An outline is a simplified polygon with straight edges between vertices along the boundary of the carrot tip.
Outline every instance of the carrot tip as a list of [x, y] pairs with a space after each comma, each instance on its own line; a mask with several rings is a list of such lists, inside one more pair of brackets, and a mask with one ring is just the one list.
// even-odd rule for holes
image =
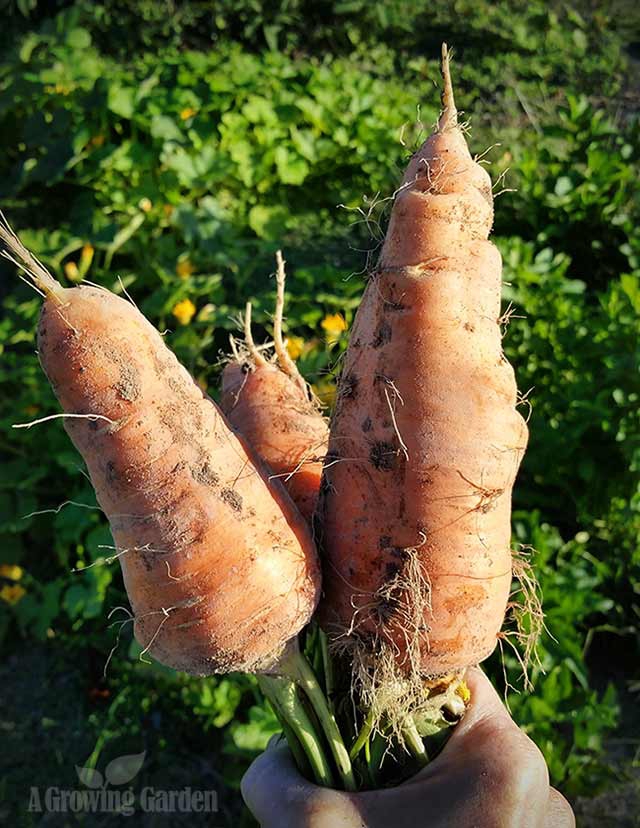
[[305, 394], [307, 390], [306, 384], [293, 360], [289, 355], [283, 337], [282, 328], [285, 298], [285, 283], [286, 279], [285, 264], [281, 250], [276, 250], [276, 262], [277, 266], [276, 275], [277, 292], [274, 319], [274, 345], [279, 366], [300, 388]]
[[244, 324], [244, 328], [245, 346], [249, 353], [249, 354], [255, 365], [263, 366], [267, 364], [267, 362], [263, 355], [260, 353], [253, 339], [251, 327], [252, 306], [251, 302], [247, 302], [245, 307]]
[[52, 298], [59, 302], [64, 289], [57, 280], [53, 278], [46, 268], [22, 243], [11, 227], [4, 214], [0, 210], [0, 240], [5, 248], [0, 254], [26, 274], [28, 280], [22, 279], [45, 298]]
[[439, 119], [438, 126], [439, 132], [449, 128], [453, 128], [457, 126], [457, 111], [454, 99], [453, 90], [450, 73], [450, 58], [451, 54], [448, 49], [447, 44], [443, 42], [441, 52], [441, 70], [443, 82], [442, 99], [442, 112]]

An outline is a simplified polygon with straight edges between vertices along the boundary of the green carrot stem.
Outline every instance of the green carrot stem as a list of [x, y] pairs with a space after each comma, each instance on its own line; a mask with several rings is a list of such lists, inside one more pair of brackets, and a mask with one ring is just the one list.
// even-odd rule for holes
[[357, 787], [350, 758], [334, 716], [329, 708], [324, 694], [313, 671], [298, 649], [288, 654], [279, 664], [279, 669], [300, 686], [307, 696], [323, 730], [335, 761], [345, 790], [350, 791], [356, 791]]
[[276, 713], [280, 722], [284, 735], [297, 767], [301, 774], [306, 777], [309, 775], [310, 768], [310, 764], [306, 754], [300, 743], [300, 742], [293, 729], [286, 720]]
[[409, 717], [405, 721], [402, 730], [402, 734], [407, 748], [411, 754], [416, 760], [420, 767], [425, 767], [429, 762], [429, 758], [422, 739], [418, 731], [413, 718]]
[[368, 754], [367, 758], [368, 772], [371, 779], [373, 787], [379, 787], [378, 780], [385, 757], [389, 748], [389, 744], [388, 737], [378, 732], [374, 732], [373, 737], [368, 740]]
[[328, 646], [328, 640], [327, 636], [322, 629], [318, 628], [318, 637], [319, 647], [321, 654], [324, 674], [325, 694], [327, 703], [332, 713], [335, 713], [333, 703], [334, 682], [333, 681], [333, 665]]
[[274, 676], [260, 675], [257, 680], [264, 694], [271, 703], [281, 719], [285, 721], [293, 732], [308, 759], [315, 779], [318, 784], [325, 787], [334, 787], [334, 780], [331, 768], [324, 754], [321, 742], [317, 735], [309, 718], [298, 698], [295, 684], [289, 679]]
[[351, 760], [353, 761], [363, 748], [368, 745], [370, 736], [373, 728], [373, 713], [370, 709], [356, 740], [352, 746], [349, 755]]
[[314, 625], [315, 627], [313, 636], [311, 643], [313, 657], [308, 659], [314, 672], [318, 678], [318, 681], [322, 690], [326, 695], [326, 687], [323, 686], [325, 673], [324, 666], [324, 662], [322, 650], [319, 640], [319, 635], [320, 631], [318, 627]]

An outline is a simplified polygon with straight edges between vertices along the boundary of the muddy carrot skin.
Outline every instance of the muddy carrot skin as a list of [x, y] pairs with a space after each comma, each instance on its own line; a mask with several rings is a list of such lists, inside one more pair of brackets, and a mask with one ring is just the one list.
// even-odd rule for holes
[[290, 377], [273, 364], [255, 365], [244, 362], [227, 366], [223, 374], [221, 409], [226, 412], [231, 424], [243, 434], [277, 477], [282, 480], [291, 497], [304, 517], [310, 521], [316, 507], [328, 437], [328, 425], [316, 406]]
[[310, 522], [316, 506], [328, 440], [328, 423], [310, 389], [286, 351], [281, 332], [284, 297], [284, 262], [278, 250], [278, 296], [274, 321], [274, 338], [275, 360], [270, 361], [254, 346], [250, 329], [250, 306], [248, 306], [248, 322], [245, 326], [245, 346], [235, 359], [228, 364], [223, 371], [221, 407], [231, 423], [264, 460], [277, 478], [281, 480], [303, 516]]
[[495, 648], [511, 585], [510, 515], [512, 486], [527, 443], [527, 426], [516, 409], [517, 392], [514, 374], [502, 351], [500, 322], [501, 256], [488, 239], [493, 219], [492, 183], [486, 170], [473, 160], [456, 116], [445, 48], [443, 111], [436, 130], [412, 157], [394, 203], [384, 246], [357, 313], [340, 381], [316, 523], [325, 560], [321, 615], [325, 628], [337, 638], [357, 635], [365, 648], [368, 641], [387, 641], [401, 666], [411, 656], [412, 666], [426, 676], [443, 676], [484, 660]]
[[0, 237], [16, 263], [20, 263], [44, 298], [38, 331], [39, 359], [64, 412], [74, 415], [64, 421], [66, 430], [85, 461], [99, 503], [109, 520], [134, 618], [135, 635], [143, 648], [164, 664], [194, 674], [268, 669], [311, 617], [319, 596], [320, 576], [316, 550], [307, 525], [278, 481], [272, 481], [264, 464], [231, 428], [216, 405], [206, 397], [154, 328], [133, 304], [101, 288], [86, 286], [64, 289], [25, 248], [5, 222], [0, 225]]

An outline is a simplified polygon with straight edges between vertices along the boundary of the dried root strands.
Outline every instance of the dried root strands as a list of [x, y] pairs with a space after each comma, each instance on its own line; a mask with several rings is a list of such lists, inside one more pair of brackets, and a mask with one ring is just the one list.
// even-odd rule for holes
[[282, 319], [284, 304], [285, 271], [282, 256], [279, 250], [277, 256], [277, 297], [274, 321], [274, 341], [275, 361], [268, 361], [256, 347], [251, 336], [250, 304], [245, 315], [245, 344], [238, 352], [238, 358], [227, 365], [223, 373], [221, 407], [230, 422], [264, 460], [277, 478], [281, 479], [299, 510], [307, 520], [311, 519], [316, 505], [328, 439], [328, 426], [310, 389], [288, 353], [282, 335]]
[[109, 518], [116, 548], [130, 550], [119, 558], [135, 620], [135, 635], [144, 649], [165, 665], [199, 675], [238, 670], [249, 672], [270, 667], [313, 614], [320, 589], [319, 567], [310, 531], [278, 481], [271, 481], [261, 462], [231, 430], [220, 410], [205, 396], [165, 344], [159, 333], [132, 304], [102, 289], [85, 286], [63, 289], [22, 246], [5, 222], [0, 231], [1, 239], [45, 296], [38, 331], [39, 358], [64, 411], [87, 416], [64, 419], [65, 428], [85, 460], [100, 505]]
[[354, 682], [369, 700], [390, 694], [382, 707], [421, 706], [425, 676], [461, 676], [467, 666], [479, 663], [494, 650], [507, 605], [512, 575], [510, 544], [511, 491], [527, 442], [527, 426], [516, 409], [517, 389], [513, 371], [502, 351], [500, 326], [501, 260], [497, 248], [488, 240], [493, 218], [492, 188], [488, 174], [471, 156], [457, 118], [449, 74], [448, 53], [443, 46], [443, 110], [436, 130], [413, 156], [396, 197], [379, 263], [367, 286], [353, 328], [341, 378], [316, 521], [326, 565], [321, 620], [337, 647], [342, 644], [354, 654]]

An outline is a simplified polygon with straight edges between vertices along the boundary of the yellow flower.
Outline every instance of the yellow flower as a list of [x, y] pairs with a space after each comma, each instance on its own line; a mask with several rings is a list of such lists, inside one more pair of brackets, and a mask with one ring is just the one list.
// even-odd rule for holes
[[64, 266], [64, 272], [68, 279], [72, 280], [76, 280], [80, 277], [79, 270], [77, 264], [73, 261], [69, 261]]
[[305, 344], [303, 337], [293, 336], [287, 339], [286, 346], [289, 356], [294, 360], [298, 358], [302, 354]]
[[99, 147], [103, 145], [105, 141], [105, 136], [102, 134], [98, 134], [90, 138], [89, 145], [93, 147]]
[[56, 94], [67, 95], [71, 91], [71, 87], [69, 87], [64, 84], [60, 83], [56, 83], [55, 85], [44, 85], [44, 91], [49, 94]]
[[86, 243], [82, 248], [80, 258], [78, 270], [75, 278], [84, 278], [86, 275], [91, 265], [95, 251], [93, 247], [90, 243]]
[[85, 243], [82, 248], [81, 253], [81, 261], [92, 260], [95, 252], [93, 246], [89, 243]]
[[12, 605], [18, 603], [26, 593], [26, 590], [18, 584], [3, 586], [0, 590], [0, 599], [4, 600], [7, 603]]
[[180, 112], [180, 116], [181, 120], [185, 121], [192, 117], [196, 114], [197, 110], [191, 107], [186, 107]]
[[465, 682], [461, 682], [456, 689], [456, 693], [462, 700], [465, 704], [470, 701], [471, 695], [470, 690]]
[[151, 211], [153, 205], [150, 199], [146, 197], [144, 197], [138, 202], [138, 206], [143, 212], [147, 213]]
[[176, 272], [178, 276], [182, 279], [186, 279], [195, 271], [195, 267], [191, 261], [187, 258], [182, 258], [177, 262], [176, 267]]
[[340, 314], [329, 314], [321, 321], [321, 326], [325, 331], [329, 338], [338, 338], [342, 332], [343, 332], [348, 328], [344, 317]]
[[2, 564], [0, 567], [0, 576], [15, 581], [19, 581], [23, 574], [22, 568], [18, 565]]
[[185, 299], [175, 305], [172, 311], [173, 316], [177, 319], [180, 324], [184, 325], [188, 325], [196, 312], [196, 307], [191, 300]]

